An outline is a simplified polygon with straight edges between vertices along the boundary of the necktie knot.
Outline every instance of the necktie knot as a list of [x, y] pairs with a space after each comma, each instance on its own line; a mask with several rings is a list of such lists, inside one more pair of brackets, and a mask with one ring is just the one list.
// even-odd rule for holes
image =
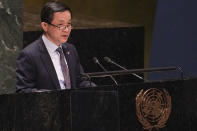
[[61, 47], [59, 47], [55, 50], [61, 54], [63, 54], [63, 51]]

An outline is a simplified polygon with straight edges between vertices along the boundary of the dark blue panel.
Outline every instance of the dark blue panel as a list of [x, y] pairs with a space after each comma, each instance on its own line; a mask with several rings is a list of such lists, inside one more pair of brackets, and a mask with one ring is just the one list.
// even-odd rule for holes
[[[150, 63], [150, 67], [167, 66], [181, 66], [186, 75], [190, 77], [194, 77], [197, 76], [197, 69], [196, 71], [197, 63], [197, 11], [196, 4], [197, 6], [197, 1], [193, 0], [188, 1], [184, 0], [160, 0], [158, 2], [154, 28], [152, 45]], [[148, 79], [162, 79], [164, 75], [162, 74], [157, 75], [151, 74]], [[178, 74], [174, 74], [173, 76], [168, 75], [164, 77], [170, 78]]]

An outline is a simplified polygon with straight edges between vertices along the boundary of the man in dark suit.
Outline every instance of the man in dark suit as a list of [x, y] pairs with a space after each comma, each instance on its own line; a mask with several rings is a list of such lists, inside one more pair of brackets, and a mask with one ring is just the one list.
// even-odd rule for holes
[[[28, 46], [22, 50], [17, 60], [17, 67], [16, 71], [17, 77], [17, 82], [16, 86], [17, 92], [37, 92], [46, 90], [67, 89], [73, 88], [77, 88], [81, 86], [88, 86], [91, 82], [82, 81], [80, 78], [82, 72], [83, 74], [83, 70], [80, 64], [79, 58], [76, 50], [74, 46], [68, 43], [67, 42], [69, 36], [72, 28], [71, 23], [71, 19], [72, 17], [70, 8], [64, 4], [60, 2], [47, 2], [44, 6], [41, 12], [41, 26], [44, 32], [42, 36], [37, 40], [33, 42]], [[90, 85], [94, 87], [94, 84]]]

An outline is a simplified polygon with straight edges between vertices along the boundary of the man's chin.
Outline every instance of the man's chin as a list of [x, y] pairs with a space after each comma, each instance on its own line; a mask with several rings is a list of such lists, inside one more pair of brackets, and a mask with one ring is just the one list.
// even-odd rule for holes
[[66, 43], [68, 39], [63, 39], [62, 38], [61, 43]]

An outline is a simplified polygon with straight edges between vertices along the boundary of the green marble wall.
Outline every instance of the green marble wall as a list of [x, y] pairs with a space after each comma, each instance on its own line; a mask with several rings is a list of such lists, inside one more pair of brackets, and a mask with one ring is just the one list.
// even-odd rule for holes
[[4, 94], [11, 93], [15, 92], [16, 74], [15, 76], [16, 59], [19, 52], [22, 47], [23, 32], [22, 28], [23, 28], [22, 24], [23, 10], [23, 1], [21, 0], [0, 0], [0, 94]]

